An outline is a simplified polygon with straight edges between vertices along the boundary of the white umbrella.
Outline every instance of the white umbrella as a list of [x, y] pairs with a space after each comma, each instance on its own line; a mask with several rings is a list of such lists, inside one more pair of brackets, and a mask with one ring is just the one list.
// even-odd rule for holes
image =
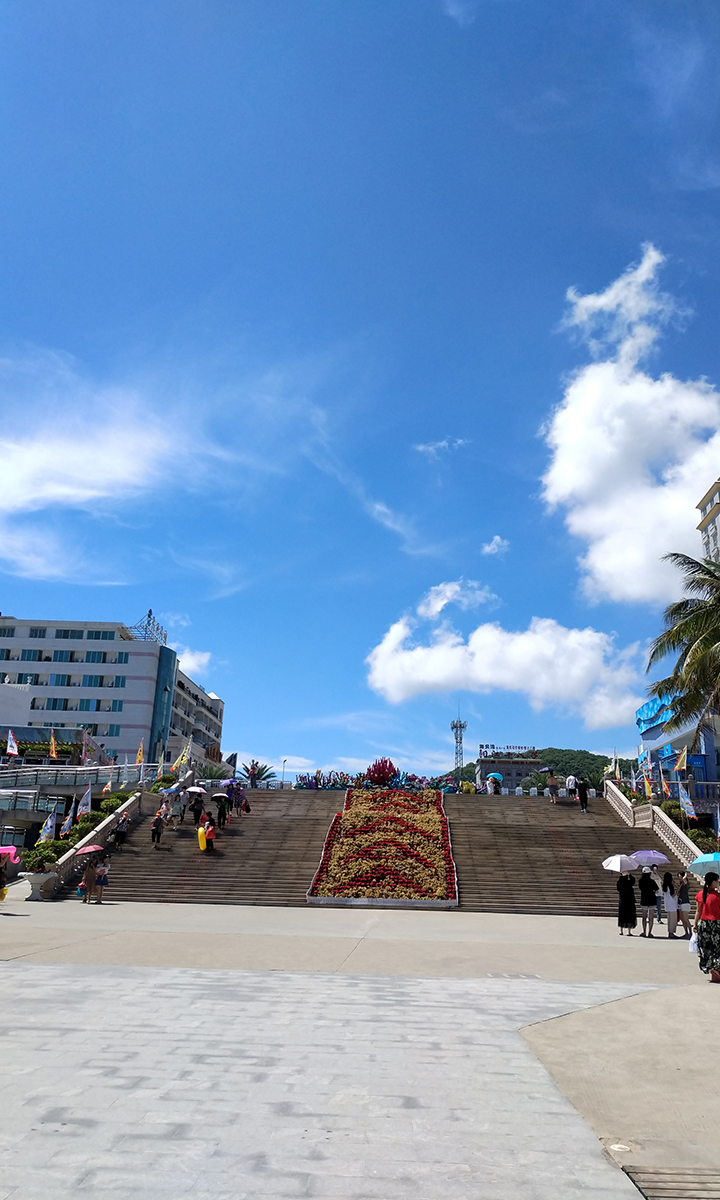
[[602, 865], [605, 870], [619, 873], [638, 869], [638, 862], [629, 856], [621, 854], [616, 854], [603, 861]]
[[187, 789], [188, 793], [203, 795], [207, 795], [206, 790], [198, 786], [192, 786]]

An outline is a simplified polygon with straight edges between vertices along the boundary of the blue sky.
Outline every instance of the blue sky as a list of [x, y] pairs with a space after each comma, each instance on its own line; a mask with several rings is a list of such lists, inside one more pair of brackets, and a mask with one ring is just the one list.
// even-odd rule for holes
[[227, 701], [225, 748], [294, 768], [365, 763], [383, 752], [409, 767], [436, 770], [452, 762], [450, 722], [461, 706], [470, 757], [479, 741], [629, 750], [636, 742], [631, 710], [644, 692], [643, 651], [678, 583], [658, 560], [670, 548], [700, 554], [694, 505], [720, 472], [719, 213], [718, 118], [720, 15], [714, 2], [532, 3], [526, 0], [375, 0], [342, 5], [324, 0], [29, 1], [0, 8], [0, 608], [17, 616], [136, 621], [149, 606], [163, 618], [190, 671]]

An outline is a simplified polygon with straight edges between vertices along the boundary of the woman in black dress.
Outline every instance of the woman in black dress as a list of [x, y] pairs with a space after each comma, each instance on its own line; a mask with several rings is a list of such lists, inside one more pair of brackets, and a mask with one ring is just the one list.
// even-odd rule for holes
[[636, 903], [634, 889], [635, 881], [634, 876], [627, 872], [622, 872], [619, 877], [616, 885], [619, 895], [618, 918], [619, 933], [621, 937], [626, 928], [628, 932], [628, 936], [632, 936], [632, 930], [636, 927], [637, 921]]

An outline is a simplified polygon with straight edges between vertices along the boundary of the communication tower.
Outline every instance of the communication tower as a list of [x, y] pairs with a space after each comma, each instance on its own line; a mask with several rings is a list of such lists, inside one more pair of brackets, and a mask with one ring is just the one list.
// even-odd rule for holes
[[467, 722], [462, 722], [459, 717], [452, 722], [450, 727], [454, 734], [455, 740], [455, 769], [456, 783], [459, 788], [463, 765], [463, 735], [464, 731], [467, 727]]

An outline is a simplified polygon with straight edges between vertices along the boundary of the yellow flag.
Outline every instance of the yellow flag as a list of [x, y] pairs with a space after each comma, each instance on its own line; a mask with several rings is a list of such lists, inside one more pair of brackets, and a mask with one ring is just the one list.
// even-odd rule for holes
[[646, 798], [651, 798], [652, 794], [652, 786], [647, 774], [643, 770], [644, 785]]
[[136, 757], [136, 765], [142, 764], [144, 760], [143, 745], [144, 747], [144, 739], [141, 740]]
[[112, 776], [107, 782], [102, 791], [102, 796], [110, 792], [112, 783]]
[[49, 757], [53, 759], [57, 759], [57, 747], [56, 740], [54, 735], [54, 731], [55, 730], [51, 729], [50, 736], [49, 753]]
[[687, 771], [687, 745], [686, 745], [679, 756], [674, 767], [675, 771]]

